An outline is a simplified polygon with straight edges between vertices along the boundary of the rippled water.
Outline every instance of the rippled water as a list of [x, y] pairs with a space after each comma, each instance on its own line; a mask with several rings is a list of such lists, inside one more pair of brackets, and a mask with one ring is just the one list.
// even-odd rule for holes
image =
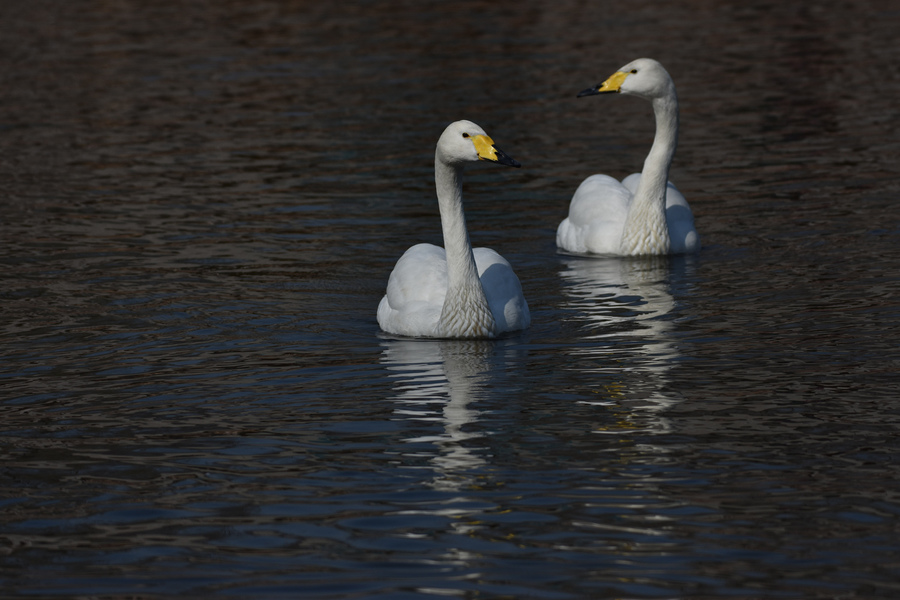
[[[771, 2], [451, 3], [156, 2], [152, 3], [10, 1], [0, 7], [0, 350], [0, 595], [7, 597], [473, 598], [892, 597], [900, 591], [900, 496], [898, 370], [900, 363], [900, 149], [895, 99], [900, 96], [900, 11], [885, 1], [799, 5]], [[398, 340], [379, 332], [374, 313], [394, 262], [413, 242], [441, 243], [432, 174], [434, 143], [448, 121], [473, 119], [525, 167], [519, 170], [474, 166], [467, 174], [467, 209], [473, 241], [502, 251], [519, 274], [534, 317], [530, 330], [492, 342]], [[705, 249], [697, 257], [597, 261], [557, 254], [553, 237], [577, 183], [594, 171], [623, 176], [639, 168], [653, 135], [650, 108], [638, 98], [573, 96], [637, 56], [655, 56], [673, 73], [682, 105], [680, 145], [671, 176], [692, 204]]]

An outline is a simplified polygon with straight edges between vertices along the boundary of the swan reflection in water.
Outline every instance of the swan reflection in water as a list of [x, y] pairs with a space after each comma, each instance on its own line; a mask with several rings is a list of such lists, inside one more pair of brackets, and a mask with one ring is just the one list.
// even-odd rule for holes
[[[410, 449], [402, 452], [408, 457], [426, 457], [436, 476], [427, 485], [450, 495], [436, 507], [423, 508], [424, 512], [451, 518], [451, 529], [457, 534], [468, 535], [482, 527], [479, 523], [484, 507], [466, 495], [467, 491], [488, 484], [489, 451], [478, 445], [478, 439], [485, 436], [481, 428], [474, 428], [482, 413], [473, 406], [487, 396], [487, 382], [497, 375], [491, 371], [497, 352], [503, 352], [504, 341], [458, 340], [417, 340], [385, 340], [382, 360], [394, 381], [396, 418], [417, 423], [410, 428], [417, 430], [429, 430], [402, 440], [410, 445]], [[467, 564], [476, 557], [459, 548], [448, 548], [445, 558], [452, 563]]]
[[[431, 444], [439, 450], [429, 458], [436, 474], [431, 486], [443, 490], [459, 490], [475, 483], [476, 471], [487, 463], [474, 441], [485, 435], [471, 427], [477, 422], [480, 412], [471, 405], [485, 396], [485, 383], [489, 378], [490, 358], [504, 342], [475, 340], [385, 340], [382, 360], [394, 381], [396, 409], [395, 414], [404, 419], [420, 422], [432, 431], [403, 440], [411, 444]], [[433, 425], [440, 425], [440, 431], [433, 431]]]
[[679, 401], [680, 395], [666, 389], [667, 374], [679, 357], [679, 351], [674, 339], [672, 316], [677, 303], [670, 291], [674, 275], [680, 278], [693, 264], [693, 257], [589, 258], [583, 257], [567, 257], [562, 259], [564, 267], [560, 274], [564, 283], [565, 307], [575, 312], [573, 319], [582, 323], [583, 334], [570, 350], [578, 369], [586, 369], [602, 375], [605, 391], [597, 401], [583, 401], [591, 404], [616, 405], [623, 411], [618, 417], [618, 426], [607, 429], [613, 433], [625, 430], [663, 433], [671, 430], [670, 421], [661, 413]]

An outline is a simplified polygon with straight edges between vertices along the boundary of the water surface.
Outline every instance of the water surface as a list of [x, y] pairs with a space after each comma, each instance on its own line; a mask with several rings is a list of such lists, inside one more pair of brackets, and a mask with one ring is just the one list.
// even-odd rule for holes
[[[0, 11], [0, 352], [0, 591], [4, 597], [467, 598], [894, 597], [900, 560], [900, 405], [897, 400], [900, 155], [895, 100], [900, 94], [899, 11], [876, 0], [801, 6], [765, 2], [585, 3], [358, 3], [349, 7], [286, 2], [114, 4], [8, 1]], [[379, 332], [374, 315], [393, 263], [414, 242], [442, 243], [433, 189], [433, 147], [445, 124], [462, 117], [478, 122], [523, 169], [475, 165], [466, 174], [467, 213], [473, 242], [499, 250], [515, 267], [531, 307], [534, 325], [525, 332], [488, 342], [403, 340]], [[681, 138], [671, 177], [692, 204], [705, 249], [695, 257], [593, 260], [556, 253], [554, 232], [579, 181], [596, 171], [622, 177], [640, 167], [654, 132], [649, 105], [637, 98], [573, 96], [638, 55], [656, 57], [673, 73], [681, 104]]]

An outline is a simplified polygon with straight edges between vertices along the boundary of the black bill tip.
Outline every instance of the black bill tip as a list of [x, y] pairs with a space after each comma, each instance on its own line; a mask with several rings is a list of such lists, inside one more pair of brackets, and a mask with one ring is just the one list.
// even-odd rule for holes
[[497, 158], [497, 162], [500, 164], [517, 168], [521, 167], [520, 163], [511, 157], [495, 146], [494, 149], [496, 153]]

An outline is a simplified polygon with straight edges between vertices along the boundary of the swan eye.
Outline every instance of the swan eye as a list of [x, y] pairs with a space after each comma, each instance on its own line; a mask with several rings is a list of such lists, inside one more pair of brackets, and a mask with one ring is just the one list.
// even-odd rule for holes
[[463, 133], [462, 136], [464, 138], [468, 138], [470, 137], [468, 133]]

